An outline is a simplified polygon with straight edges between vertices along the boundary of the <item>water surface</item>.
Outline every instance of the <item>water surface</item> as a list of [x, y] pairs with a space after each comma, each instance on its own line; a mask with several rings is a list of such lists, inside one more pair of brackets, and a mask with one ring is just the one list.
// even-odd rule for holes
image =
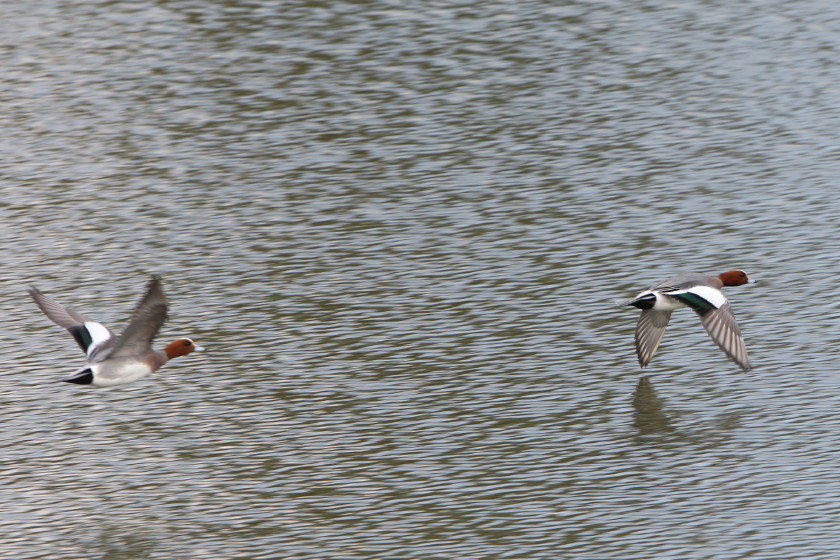
[[[838, 198], [838, 8], [828, 2], [744, 3], [490, 3], [44, 2], [0, 6], [4, 92], [0, 98], [0, 228], [5, 340], [0, 349], [3, 420], [0, 462], [0, 551], [8, 558], [302, 559], [833, 558], [840, 501], [836, 294]], [[119, 331], [152, 272], [163, 275], [172, 308], [160, 339], [191, 336], [208, 350], [170, 363], [154, 377], [118, 389], [98, 391], [56, 382], [82, 363], [71, 338], [48, 322], [24, 294], [28, 283]], [[678, 312], [650, 369], [639, 370], [632, 344], [636, 311], [611, 304], [679, 270], [715, 272], [744, 268], [761, 282], [728, 290], [756, 369], [743, 374], [712, 344], [691, 312]]]

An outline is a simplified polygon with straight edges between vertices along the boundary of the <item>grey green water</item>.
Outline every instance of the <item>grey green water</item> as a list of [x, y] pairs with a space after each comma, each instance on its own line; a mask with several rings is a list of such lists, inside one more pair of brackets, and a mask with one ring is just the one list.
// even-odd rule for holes
[[[110, 2], [44, 0], [0, 5], [0, 251], [3, 327], [0, 363], [0, 557], [19, 559], [423, 559], [837, 559], [840, 501], [840, 321], [838, 317], [840, 130], [840, 7], [828, 2], [292, 2]], [[44, 318], [24, 294], [28, 282], [119, 331], [152, 272], [163, 275], [172, 306], [160, 340], [191, 335], [208, 351], [172, 362], [151, 378], [116, 390], [90, 390], [56, 382], [83, 362], [71, 338]], [[641, 378], [631, 342], [637, 312], [611, 304], [677, 271], [719, 272], [737, 266], [761, 282], [728, 290], [756, 369], [743, 374], [714, 347], [691, 312], [677, 313], [647, 378]]]

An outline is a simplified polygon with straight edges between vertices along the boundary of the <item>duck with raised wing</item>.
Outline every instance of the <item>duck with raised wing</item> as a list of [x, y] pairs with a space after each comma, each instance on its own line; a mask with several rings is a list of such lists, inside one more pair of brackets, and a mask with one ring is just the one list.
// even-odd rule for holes
[[665, 280], [640, 293], [634, 298], [624, 301], [619, 301], [617, 305], [630, 305], [642, 310], [635, 332], [635, 345], [639, 363], [643, 368], [648, 365], [658, 348], [673, 311], [682, 307], [689, 307], [699, 315], [702, 325], [715, 343], [725, 352], [728, 357], [746, 371], [751, 369], [745, 343], [729, 302], [720, 289], [725, 286], [736, 286], [755, 282], [742, 270], [731, 270], [715, 276], [709, 276], [697, 273], [681, 273]]
[[153, 350], [151, 346], [153, 339], [167, 319], [167, 302], [158, 276], [153, 276], [149, 282], [146, 293], [135, 309], [128, 325], [121, 335], [117, 337], [103, 325], [59, 304], [32, 286], [29, 293], [42, 312], [53, 322], [69, 331], [87, 356], [87, 364], [62, 381], [98, 387], [107, 387], [129, 383], [147, 376], [163, 366], [168, 360], [203, 349], [187, 337], [170, 342], [163, 350]]

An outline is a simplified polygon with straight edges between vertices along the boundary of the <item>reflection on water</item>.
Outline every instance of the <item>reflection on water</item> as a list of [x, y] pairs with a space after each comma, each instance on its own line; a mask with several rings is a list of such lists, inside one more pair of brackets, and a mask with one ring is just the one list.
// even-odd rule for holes
[[633, 415], [633, 426], [638, 430], [640, 435], [646, 435], [673, 431], [674, 429], [669, 418], [663, 411], [663, 402], [657, 395], [649, 376], [640, 377], [633, 395], [632, 404], [635, 411]]

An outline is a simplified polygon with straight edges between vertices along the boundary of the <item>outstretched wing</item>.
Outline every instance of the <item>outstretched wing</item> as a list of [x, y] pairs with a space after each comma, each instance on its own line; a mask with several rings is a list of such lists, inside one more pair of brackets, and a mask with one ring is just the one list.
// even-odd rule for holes
[[716, 309], [711, 309], [703, 313], [697, 311], [703, 326], [712, 339], [726, 354], [732, 360], [744, 370], [748, 372], [751, 368], [744, 340], [730, 305], [728, 301]]
[[635, 332], [635, 343], [638, 359], [641, 367], [646, 367], [653, 357], [659, 346], [671, 316], [671, 311], [659, 311], [651, 309], [645, 309], [641, 313]]
[[751, 369], [744, 341], [729, 302], [722, 291], [708, 286], [696, 286], [686, 289], [673, 291], [667, 294], [678, 299], [696, 312], [699, 316], [703, 326], [712, 339], [727, 355], [731, 359], [747, 372]]
[[148, 285], [146, 293], [137, 306], [125, 330], [114, 343], [114, 349], [109, 356], [113, 358], [126, 356], [135, 357], [149, 350], [153, 339], [166, 320], [167, 316], [167, 302], [161, 284], [160, 276], [153, 276]]
[[112, 333], [100, 323], [91, 320], [75, 311], [64, 307], [38, 290], [34, 287], [29, 287], [29, 294], [45, 315], [57, 325], [66, 329], [73, 336], [77, 343], [90, 359], [95, 352], [107, 345], [112, 338]]

